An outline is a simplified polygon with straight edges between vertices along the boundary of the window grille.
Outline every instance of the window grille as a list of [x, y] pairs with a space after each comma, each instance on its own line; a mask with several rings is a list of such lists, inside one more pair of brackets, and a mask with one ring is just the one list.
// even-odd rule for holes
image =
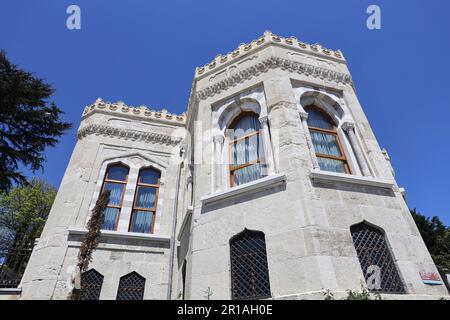
[[101, 290], [104, 276], [98, 272], [94, 269], [92, 269], [87, 271], [82, 274], [82, 282], [81, 300], [99, 300]]
[[232, 295], [232, 299], [236, 300], [251, 299], [262, 299], [271, 297], [265, 239], [263, 232], [246, 230], [237, 235], [230, 240], [231, 265]]
[[117, 300], [143, 300], [145, 284], [145, 278], [141, 276], [135, 272], [126, 275], [120, 278], [119, 286], [117, 294]]
[[405, 289], [401, 280], [399, 274], [392, 257], [383, 233], [380, 231], [364, 223], [362, 223], [355, 226], [351, 227], [351, 231], [353, 240], [357, 254], [362, 270], [370, 291], [382, 293], [405, 293]]

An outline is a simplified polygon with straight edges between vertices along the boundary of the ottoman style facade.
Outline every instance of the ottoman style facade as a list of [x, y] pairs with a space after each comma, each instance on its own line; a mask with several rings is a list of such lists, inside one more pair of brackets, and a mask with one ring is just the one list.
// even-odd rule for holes
[[91, 212], [102, 190], [111, 190], [110, 202], [106, 211], [101, 239], [88, 272], [84, 273], [85, 299], [322, 299], [326, 289], [339, 296], [349, 289], [360, 290], [362, 283], [387, 298], [404, 299], [437, 298], [448, 294], [444, 286], [424, 284], [420, 272], [438, 273], [413, 220], [396, 181], [386, 152], [381, 150], [356, 95], [346, 61], [341, 52], [264, 32], [262, 37], [223, 56], [219, 55], [210, 64], [196, 69], [187, 112], [180, 115], [117, 103], [109, 103], [99, 99], [84, 110], [78, 133], [78, 139], [44, 230], [35, 247], [21, 283], [21, 299], [66, 299], [72, 288], [77, 255]]

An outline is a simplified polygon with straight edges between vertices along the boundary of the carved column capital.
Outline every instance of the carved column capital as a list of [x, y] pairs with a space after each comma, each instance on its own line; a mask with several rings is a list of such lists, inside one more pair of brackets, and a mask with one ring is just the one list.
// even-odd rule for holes
[[224, 136], [222, 135], [217, 135], [213, 137], [213, 142], [216, 143], [223, 144], [224, 140]]
[[344, 122], [341, 126], [342, 129], [346, 132], [355, 128], [355, 124], [352, 122]]
[[268, 122], [268, 116], [266, 115], [259, 117], [259, 120], [261, 124], [262, 125]]
[[302, 119], [303, 119], [307, 120], [308, 118], [308, 113], [304, 111], [300, 111], [299, 114], [301, 118]]

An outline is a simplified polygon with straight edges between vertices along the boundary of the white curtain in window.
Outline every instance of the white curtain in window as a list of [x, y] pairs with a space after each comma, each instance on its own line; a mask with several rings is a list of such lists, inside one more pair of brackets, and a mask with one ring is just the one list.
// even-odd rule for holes
[[[232, 161], [233, 166], [237, 166], [251, 163], [261, 159], [262, 147], [259, 134], [251, 134], [259, 131], [261, 127], [258, 117], [255, 115], [246, 115], [237, 122], [234, 127], [233, 138], [235, 141], [232, 146]], [[262, 177], [262, 165], [259, 163], [255, 163], [246, 167], [233, 171], [235, 185], [239, 185], [245, 183], [256, 180]]]
[[120, 209], [117, 208], [107, 207], [104, 213], [104, 221], [102, 225], [102, 229], [107, 230], [115, 230], [117, 217], [119, 213]]
[[133, 223], [131, 227], [131, 231], [133, 232], [146, 233], [150, 233], [151, 231], [151, 227], [153, 218], [153, 214], [151, 211], [147, 211], [135, 210], [133, 214], [134, 215], [133, 219]]

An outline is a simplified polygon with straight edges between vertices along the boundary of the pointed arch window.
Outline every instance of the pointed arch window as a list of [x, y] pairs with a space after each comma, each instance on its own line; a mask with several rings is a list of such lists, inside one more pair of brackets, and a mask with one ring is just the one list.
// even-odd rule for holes
[[129, 173], [129, 168], [124, 165], [120, 164], [115, 164], [108, 166], [104, 180], [101, 192], [108, 190], [112, 191], [111, 192], [109, 202], [104, 214], [104, 221], [101, 229], [108, 230], [116, 230], [119, 217], [122, 206], [123, 200], [124, 195]]
[[129, 231], [143, 233], [154, 233], [154, 226], [160, 183], [160, 173], [158, 170], [151, 168], [140, 169], [137, 185], [133, 206], [132, 216], [130, 224]]
[[232, 291], [232, 299], [236, 300], [249, 299], [263, 299], [271, 297], [270, 285], [267, 258], [265, 239], [264, 233], [257, 231], [252, 231], [245, 229], [243, 232], [233, 237], [230, 241], [231, 271]]
[[316, 106], [309, 106], [304, 109], [308, 113], [308, 117], [307, 121], [316, 156], [321, 170], [351, 174], [350, 169], [344, 152], [343, 151], [336, 125], [329, 115]]
[[244, 112], [239, 115], [228, 128], [232, 131], [230, 142], [230, 164], [229, 168], [230, 172], [230, 187], [236, 186], [256, 180], [264, 176], [262, 162], [263, 150], [260, 132], [261, 126], [258, 115], [252, 112]]
[[365, 223], [361, 223], [350, 228], [353, 241], [361, 267], [363, 273], [370, 291], [384, 293], [405, 293], [405, 289], [400, 277], [396, 266], [393, 259], [383, 232]]
[[90, 269], [82, 274], [81, 279], [81, 300], [99, 300], [101, 290], [104, 276], [94, 269]]
[[145, 285], [145, 278], [140, 275], [134, 271], [120, 278], [118, 291], [116, 300], [143, 300]]

